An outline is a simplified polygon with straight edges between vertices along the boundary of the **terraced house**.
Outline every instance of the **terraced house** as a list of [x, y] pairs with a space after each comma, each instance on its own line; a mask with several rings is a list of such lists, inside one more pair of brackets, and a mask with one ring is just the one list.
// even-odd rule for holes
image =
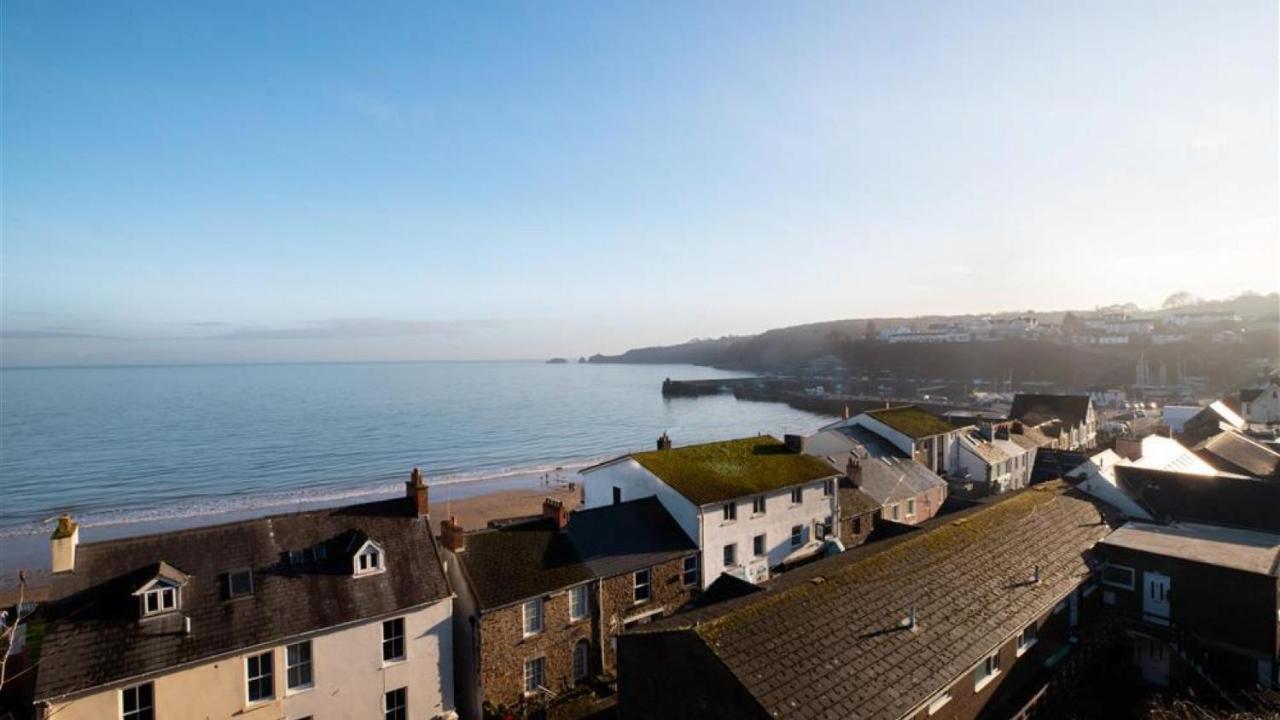
[[843, 473], [820, 459], [800, 453], [770, 435], [675, 448], [664, 433], [654, 451], [633, 453], [583, 470], [583, 506], [597, 508], [649, 496], [657, 499], [702, 553], [701, 588], [705, 588], [726, 572], [751, 582], [766, 580], [771, 570], [792, 565], [823, 551], [827, 539], [835, 534], [839, 519], [837, 483]]
[[1102, 613], [1093, 546], [1111, 531], [1102, 506], [1054, 481], [937, 519], [899, 537], [872, 543], [794, 570], [739, 597], [684, 613], [625, 634], [619, 639], [620, 705], [625, 719], [695, 717], [707, 719], [910, 718], [914, 720], [1022, 716], [1052, 682], [1055, 667], [1096, 646], [1088, 641], [1087, 622]]
[[442, 523], [442, 536], [458, 596], [455, 616], [459, 713], [468, 719], [503, 710], [537, 710], [554, 708], [560, 717], [592, 708], [597, 694], [608, 694], [616, 664], [614, 639], [621, 631], [670, 614], [697, 594], [700, 582], [697, 548], [655, 498], [649, 497], [569, 514], [560, 502], [548, 499], [540, 516], [497, 521], [484, 530], [466, 532], [452, 519]]
[[79, 528], [65, 515], [53, 537], [53, 599], [34, 621], [44, 628], [34, 698], [39, 713], [60, 720], [124, 720], [234, 718], [253, 720], [346, 717], [424, 720], [453, 716], [451, 592], [429, 524], [426, 486], [416, 471], [406, 488], [406, 498], [103, 542], [79, 543]]
[[851, 418], [827, 425], [823, 430], [837, 430], [851, 426], [864, 428], [894, 446], [907, 457], [914, 460], [938, 475], [945, 475], [954, 468], [955, 454], [953, 446], [957, 441], [961, 431], [941, 418], [921, 408], [910, 405], [906, 405], [864, 412]]

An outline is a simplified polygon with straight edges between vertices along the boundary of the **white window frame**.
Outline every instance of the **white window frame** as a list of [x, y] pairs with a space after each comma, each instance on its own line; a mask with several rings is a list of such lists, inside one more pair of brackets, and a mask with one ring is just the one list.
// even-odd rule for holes
[[[650, 568], [645, 568], [633, 572], [633, 604], [640, 604], [648, 602], [652, 599], [652, 574]], [[641, 590], [643, 589], [643, 597], [641, 597]]]
[[935, 714], [939, 711], [951, 701], [952, 697], [948, 689], [939, 693], [932, 698], [927, 706], [927, 715], [931, 716]]
[[727, 523], [736, 521], [736, 502], [730, 502], [724, 504], [722, 507], [722, 522]]
[[[694, 554], [684, 558], [682, 562], [682, 583], [687, 588], [697, 587], [700, 580], [700, 564], [698, 555]], [[689, 578], [692, 572], [692, 579]]]
[[999, 652], [997, 651], [985, 657], [975, 666], [974, 673], [975, 680], [974, 693], [979, 692], [992, 682], [993, 680], [1001, 674], [999, 659]]
[[[754, 557], [766, 557], [768, 554], [767, 533], [761, 533], [753, 537], [753, 553]], [[759, 551], [756, 550], [756, 541], [759, 540]]]
[[758, 516], [767, 514], [767, 499], [765, 495], [760, 495], [753, 498], [753, 514]]
[[386, 567], [386, 552], [378, 543], [368, 539], [357, 551], [353, 556], [353, 576], [360, 577], [378, 574], [384, 572]]
[[[120, 717], [124, 720], [140, 720], [146, 717], [155, 718], [155, 690], [153, 682], [144, 682], [120, 690]], [[135, 693], [135, 709], [126, 711], [125, 696], [131, 692]], [[140, 693], [143, 688], [149, 688], [149, 704], [144, 706]]]
[[1038, 643], [1038, 628], [1037, 623], [1033, 621], [1016, 635], [1016, 656], [1021, 657]]
[[[1115, 565], [1108, 563], [1101, 570], [1101, 580], [1103, 585], [1120, 589], [1129, 590], [1133, 590], [1136, 585], [1136, 570], [1132, 567], [1120, 565]], [[1107, 570], [1115, 570], [1127, 572], [1129, 575], [1129, 583], [1125, 583], [1117, 582], [1107, 579]]]
[[522, 633], [525, 638], [534, 636], [543, 632], [545, 624], [543, 599], [539, 597], [526, 601], [521, 605], [522, 625]]
[[802, 505], [804, 497], [804, 487], [796, 487], [791, 490], [791, 505]]
[[587, 618], [589, 597], [587, 584], [580, 584], [569, 589], [569, 616], [571, 621], [578, 621]]
[[[286, 695], [308, 691], [315, 687], [314, 664], [313, 646], [311, 640], [305, 640], [287, 645], [285, 649], [286, 671], [285, 675], [286, 683]], [[293, 685], [290, 671], [304, 667], [308, 678], [307, 682]], [[306, 647], [306, 661], [293, 662], [293, 648]]]
[[[546, 678], [545, 671], [545, 656], [526, 659], [523, 666], [523, 683], [524, 693], [527, 695], [536, 693], [538, 687], [545, 687]], [[535, 667], [538, 669], [538, 673], [531, 673], [531, 669]], [[531, 680], [536, 678], [541, 682], [533, 682], [531, 688]]]
[[[738, 565], [737, 547], [736, 543], [729, 543], [724, 546], [722, 550], [722, 557], [725, 567], [733, 567]], [[725, 558], [725, 554], [733, 556], [730, 558]]]
[[[408, 651], [407, 634], [407, 624], [404, 617], [394, 618], [383, 621], [382, 630], [381, 657], [384, 666], [403, 662], [407, 660]], [[401, 651], [399, 655], [388, 658], [387, 653], [388, 644], [391, 643], [392, 648], [398, 639]], [[399, 629], [399, 635], [391, 635], [388, 631], [393, 628]]]
[[[179, 587], [162, 582], [141, 594], [142, 614], [145, 617], [157, 616], [178, 610], [180, 606]], [[153, 598], [156, 605], [155, 609], [151, 609], [150, 602]]]
[[[274, 679], [274, 650], [269, 650], [246, 656], [244, 662], [245, 691], [246, 705], [257, 705], [268, 702], [274, 701], [277, 695]], [[270, 694], [256, 699], [253, 698], [251, 690], [253, 682], [264, 678], [269, 679], [271, 690]], [[250, 675], [250, 660], [258, 660], [259, 675]], [[262, 659], [266, 657], [266, 673], [262, 672], [263, 668]]]
[[915, 516], [916, 512], [916, 502], [914, 498], [908, 498], [906, 501], [906, 517], [910, 518]]
[[792, 526], [791, 531], [790, 543], [793, 548], [802, 546], [804, 543], [803, 532], [804, 526], [801, 524]]

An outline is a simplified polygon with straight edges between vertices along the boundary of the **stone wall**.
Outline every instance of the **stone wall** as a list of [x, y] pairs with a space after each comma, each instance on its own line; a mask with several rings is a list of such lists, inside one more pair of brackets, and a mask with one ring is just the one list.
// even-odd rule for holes
[[697, 584], [692, 588], [686, 588], [682, 581], [683, 558], [679, 558], [651, 567], [651, 596], [649, 600], [639, 603], [634, 602], [634, 583], [633, 572], [605, 579], [601, 582], [602, 620], [601, 626], [607, 639], [604, 649], [604, 663], [607, 670], [612, 671], [616, 666], [616, 643], [613, 638], [624, 630], [624, 625], [628, 619], [645, 616], [642, 622], [660, 618], [670, 614], [690, 601], [697, 591]]
[[[517, 705], [522, 698], [524, 691], [524, 664], [526, 660], [544, 657], [545, 686], [557, 694], [573, 685], [572, 651], [575, 644], [584, 639], [590, 642], [592, 635], [592, 612], [583, 620], [569, 622], [569, 592], [561, 591], [544, 597], [543, 631], [527, 638], [523, 636], [522, 604], [484, 612], [480, 620], [480, 694], [483, 699], [495, 705]], [[594, 605], [594, 590], [590, 594]]]

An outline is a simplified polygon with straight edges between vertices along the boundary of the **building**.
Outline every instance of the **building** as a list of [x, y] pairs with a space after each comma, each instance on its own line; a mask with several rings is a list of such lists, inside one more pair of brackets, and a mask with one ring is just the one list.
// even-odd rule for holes
[[938, 475], [944, 475], [954, 467], [948, 464], [954, 460], [953, 444], [962, 431], [935, 415], [914, 405], [904, 405], [869, 411], [825, 426], [822, 430], [838, 430], [852, 426], [862, 427], [881, 438], [896, 448], [907, 457], [915, 460]]
[[681, 614], [625, 634], [619, 638], [620, 706], [623, 718], [844, 718], [936, 718], [1016, 717], [1052, 679], [1054, 669], [1074, 654], [1087, 653], [1091, 643], [1070, 641], [1084, 633], [1100, 606], [1091, 563], [1091, 548], [1111, 530], [1099, 506], [1053, 482], [937, 519], [918, 530], [826, 558], [780, 577], [743, 596]]
[[943, 479], [864, 427], [849, 425], [833, 430], [824, 430], [804, 438], [788, 437], [788, 441], [798, 443], [802, 452], [823, 458], [835, 468], [845, 469], [839, 487], [841, 509], [840, 520], [840, 538], [845, 547], [854, 547], [864, 541], [878, 520], [914, 525], [927, 521], [939, 511], [947, 496], [947, 484]]
[[734, 573], [754, 583], [767, 577], [770, 571], [791, 565], [818, 553], [839, 522], [837, 483], [842, 473], [820, 459], [799, 453], [770, 435], [675, 448], [664, 433], [655, 451], [633, 453], [583, 470], [583, 507], [597, 508], [645, 497], [655, 497], [702, 552], [702, 589], [706, 588], [723, 572]]
[[972, 491], [983, 496], [1023, 488], [1029, 485], [1037, 448], [1031, 440], [1023, 443], [1014, 442], [1009, 436], [990, 439], [981, 436], [978, 432], [970, 430], [959, 435], [959, 441], [953, 444], [957, 457], [952, 481], [973, 487]]
[[1248, 476], [1259, 479], [1280, 480], [1280, 453], [1237, 430], [1233, 429], [1220, 432], [1201, 441], [1192, 448], [1196, 455], [1219, 471]]
[[452, 595], [428, 521], [427, 487], [416, 470], [404, 498], [101, 542], [79, 543], [79, 528], [65, 515], [53, 537], [53, 600], [41, 611], [44, 633], [34, 697], [37, 710], [57, 720], [233, 717], [247, 720], [316, 717], [381, 717], [421, 720], [454, 716]]
[[541, 516], [501, 522], [483, 530], [464, 532], [453, 519], [442, 522], [441, 540], [451, 558], [450, 573], [459, 594], [456, 620], [458, 709], [467, 718], [481, 718], [482, 706], [529, 709], [590, 700], [600, 677], [616, 670], [614, 637], [624, 629], [664, 616], [687, 603], [699, 590], [698, 548], [653, 496], [568, 514], [561, 503], [547, 499]]
[[1215, 401], [1204, 407], [1181, 423], [1179, 431], [1179, 439], [1186, 445], [1194, 445], [1207, 438], [1218, 434], [1225, 429], [1242, 430], [1246, 429], [1248, 423], [1221, 400]]
[[1025, 425], [1038, 427], [1057, 421], [1063, 425], [1057, 445], [1058, 449], [1074, 450], [1094, 447], [1096, 443], [1098, 420], [1092, 401], [1088, 395], [1064, 395], [1019, 393], [1014, 396], [1009, 415], [1011, 419], [1020, 421]]
[[1280, 422], [1280, 376], [1273, 375], [1266, 386], [1259, 388], [1251, 388], [1242, 390], [1240, 394], [1241, 413], [1249, 422], [1271, 424]]
[[1276, 634], [1280, 626], [1280, 535], [1220, 526], [1185, 523], [1165, 525], [1130, 522], [1099, 542], [1099, 553], [1106, 563], [1100, 572], [1105, 604], [1115, 606], [1126, 620], [1144, 679], [1160, 686], [1182, 679], [1207, 680], [1212, 688], [1280, 687], [1280, 637]]

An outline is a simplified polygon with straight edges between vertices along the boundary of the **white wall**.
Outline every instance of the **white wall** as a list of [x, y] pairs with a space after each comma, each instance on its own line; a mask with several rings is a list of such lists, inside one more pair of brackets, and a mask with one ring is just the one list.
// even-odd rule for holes
[[626, 457], [609, 464], [583, 470], [583, 508], [596, 508], [613, 504], [613, 487], [622, 488], [622, 502], [655, 496], [695, 544], [701, 542], [698, 507], [659, 479], [630, 457]]
[[[407, 686], [411, 720], [429, 720], [454, 709], [453, 690], [451, 600], [447, 598], [405, 616], [407, 660], [384, 667], [381, 654], [382, 619], [312, 637], [313, 688], [292, 693], [286, 690], [286, 645], [304, 638], [291, 639], [278, 645], [188, 668], [153, 679], [156, 717], [166, 720], [202, 720], [231, 717], [248, 720], [275, 720], [280, 718], [325, 717], [382, 717], [384, 692]], [[49, 716], [61, 720], [120, 718], [120, 691], [117, 687], [53, 706]], [[251, 705], [247, 703], [245, 669], [247, 655], [273, 650], [275, 699]]]
[[1267, 386], [1259, 396], [1252, 401], [1244, 404], [1242, 413], [1248, 421], [1260, 423], [1273, 423], [1280, 422], [1280, 387], [1274, 384]]
[[832, 517], [834, 535], [838, 526], [838, 491], [829, 497], [823, 495], [823, 481], [804, 483], [803, 504], [797, 505], [791, 504], [791, 487], [766, 493], [766, 512], [762, 515], [752, 515], [753, 495], [733, 500], [737, 507], [737, 519], [729, 522], [723, 519], [723, 502], [703, 506], [703, 530], [705, 537], [703, 552], [703, 587], [705, 588], [726, 570], [723, 560], [723, 546], [736, 542], [738, 564], [743, 565], [755, 559], [753, 552], [753, 538], [761, 533], [766, 534], [767, 564], [772, 567], [780, 564], [798, 549], [791, 546], [791, 528], [796, 525], [802, 526], [803, 547], [812, 544], [811, 550], [815, 551], [821, 547], [814, 536], [814, 523], [824, 521], [828, 516]]
[[863, 427], [879, 436], [910, 457], [914, 457], [914, 442], [910, 437], [886, 425], [867, 414], [862, 414], [852, 418], [851, 424]]

